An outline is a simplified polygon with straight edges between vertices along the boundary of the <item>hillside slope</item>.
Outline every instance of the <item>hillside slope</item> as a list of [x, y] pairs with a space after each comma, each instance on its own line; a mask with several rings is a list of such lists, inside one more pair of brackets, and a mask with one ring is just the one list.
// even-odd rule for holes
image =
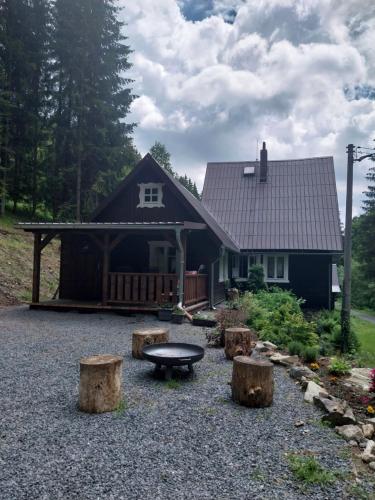
[[[19, 221], [13, 217], [8, 217], [4, 218], [0, 218], [0, 306], [16, 304], [31, 301], [33, 257], [33, 235], [14, 228], [14, 223]], [[41, 290], [41, 299], [51, 299], [58, 285], [59, 267], [59, 248], [60, 244], [58, 240], [53, 240], [43, 251], [42, 255]]]

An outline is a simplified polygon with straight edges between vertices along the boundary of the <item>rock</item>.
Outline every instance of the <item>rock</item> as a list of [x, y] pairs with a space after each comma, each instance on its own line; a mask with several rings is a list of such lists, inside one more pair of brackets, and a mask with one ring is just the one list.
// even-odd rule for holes
[[300, 380], [300, 383], [303, 390], [307, 390], [306, 389], [308, 385], [308, 381], [303, 375]]
[[350, 440], [349, 443], [349, 445], [354, 446], [358, 446], [358, 445], [357, 441], [353, 440]]
[[366, 418], [365, 423], [368, 424], [372, 424], [375, 432], [375, 417], [371, 417], [373, 418]]
[[347, 379], [347, 383], [348, 383], [355, 386], [360, 388], [365, 391], [368, 391], [370, 383], [370, 373], [371, 369], [369, 368], [352, 368], [350, 377]]
[[360, 442], [363, 438], [363, 434], [361, 429], [359, 426], [355, 425], [345, 425], [341, 426], [335, 427], [335, 431], [341, 436], [345, 438], [348, 441], [355, 440], [356, 442]]
[[375, 461], [371, 462], [368, 464], [371, 470], [375, 471]]
[[289, 373], [292, 378], [294, 379], [301, 380], [303, 376], [305, 379], [309, 379], [311, 380], [315, 377], [316, 377], [315, 373], [307, 367], [305, 366], [292, 366]]
[[304, 421], [300, 420], [301, 421], [296, 421], [294, 425], [298, 428], [303, 426], [305, 425]]
[[271, 350], [276, 350], [278, 349], [277, 345], [273, 344], [272, 342], [266, 341], [262, 343], [264, 344], [264, 346]]
[[366, 424], [363, 424], [362, 426], [362, 430], [363, 434], [366, 439], [371, 439], [374, 433], [374, 428], [372, 424], [370, 423]]
[[346, 401], [336, 398], [330, 395], [326, 396], [314, 395], [313, 398], [315, 405], [326, 412], [328, 414], [323, 416], [322, 421], [329, 422], [337, 426], [341, 426], [353, 424], [354, 426], [357, 422], [352, 410]]
[[328, 395], [327, 391], [313, 381], [309, 381], [306, 390], [304, 397], [305, 402], [313, 403], [314, 402], [314, 398], [317, 397], [317, 398], [321, 395], [324, 397], [328, 397]]
[[285, 355], [283, 355], [279, 353], [276, 353], [269, 358], [273, 363], [282, 365], [283, 366], [291, 366], [298, 363], [299, 359], [297, 355], [293, 356]]
[[359, 442], [359, 446], [361, 449], [365, 449], [367, 445], [368, 439], [364, 438]]
[[255, 345], [254, 351], [255, 351], [259, 353], [263, 353], [268, 351], [269, 350], [262, 341], [257, 341]]
[[375, 462], [375, 454], [374, 456], [375, 448], [375, 442], [371, 440], [369, 440], [364, 451], [361, 456], [362, 461], [366, 463], [368, 463]]

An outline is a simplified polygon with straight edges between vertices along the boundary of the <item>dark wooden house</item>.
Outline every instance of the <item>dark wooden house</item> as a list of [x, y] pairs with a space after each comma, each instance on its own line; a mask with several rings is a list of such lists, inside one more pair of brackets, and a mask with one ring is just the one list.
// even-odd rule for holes
[[[259, 263], [264, 266], [266, 282], [291, 288], [312, 307], [332, 307], [332, 265], [336, 255], [342, 253], [342, 247], [333, 161], [330, 157], [282, 161], [268, 161], [265, 145], [259, 162], [208, 163], [201, 203], [148, 154], [94, 213], [89, 223], [23, 223], [20, 227], [35, 234], [32, 307], [115, 309], [138, 310], [154, 310], [164, 303], [180, 303], [191, 309], [216, 304], [225, 298], [225, 285], [230, 281], [246, 280], [251, 264]], [[58, 300], [40, 303], [39, 297], [41, 250], [56, 236], [61, 238], [61, 261]]]

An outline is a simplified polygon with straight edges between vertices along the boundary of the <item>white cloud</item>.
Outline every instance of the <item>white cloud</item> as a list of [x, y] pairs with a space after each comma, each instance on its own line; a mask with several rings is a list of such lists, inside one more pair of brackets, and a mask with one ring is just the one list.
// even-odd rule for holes
[[[345, 150], [347, 142], [368, 146], [375, 135], [375, 102], [367, 99], [348, 100], [346, 90], [365, 84], [375, 86], [375, 53], [373, 49], [375, 26], [375, 3], [370, 0], [213, 0], [210, 16], [198, 22], [189, 21], [182, 15], [178, 0], [140, 0], [124, 3], [123, 19], [127, 22], [126, 33], [134, 51], [132, 72], [135, 80], [135, 93], [140, 96], [132, 105], [133, 119], [139, 123], [135, 134], [136, 144], [145, 153], [156, 139], [163, 141], [171, 152], [175, 168], [202, 182], [206, 162], [212, 160], [228, 160], [255, 159], [256, 138], [267, 141], [270, 159], [313, 156], [333, 155], [335, 159], [341, 210], [343, 209], [346, 165]], [[356, 171], [355, 208], [359, 211], [361, 194], [365, 186], [363, 166]], [[225, 14], [233, 8], [237, 13], [232, 25], [224, 21]]]

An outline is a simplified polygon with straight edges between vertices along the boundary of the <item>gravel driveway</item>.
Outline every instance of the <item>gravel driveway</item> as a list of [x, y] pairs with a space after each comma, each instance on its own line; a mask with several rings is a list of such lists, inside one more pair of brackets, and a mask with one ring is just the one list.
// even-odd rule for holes
[[[145, 316], [125, 317], [108, 314], [88, 314], [29, 311], [25, 306], [0, 310], [0, 495], [1, 499], [191, 499], [294, 499], [307, 498], [316, 499], [349, 498], [350, 480], [340, 479], [332, 486], [305, 488], [292, 477], [286, 458], [287, 452], [312, 452], [326, 467], [350, 474], [352, 467], [347, 458], [347, 445], [330, 430], [319, 425], [319, 411], [304, 402], [300, 389], [290, 380], [284, 368], [275, 368], [275, 393], [273, 407], [266, 409], [248, 409], [232, 404], [230, 397], [231, 362], [225, 360], [222, 349], [207, 349], [205, 358], [197, 365], [193, 379], [184, 376], [183, 368], [176, 376], [178, 387], [168, 388], [164, 381], [153, 379], [151, 363], [131, 359], [131, 333], [137, 326], [161, 326], [154, 318]], [[124, 388], [126, 408], [115, 413], [92, 415], [82, 413], [77, 409], [80, 357], [97, 353], [111, 353], [124, 355]], [[203, 329], [184, 324], [170, 325], [172, 341], [185, 341], [205, 345]], [[298, 420], [306, 421], [305, 427], [296, 429], [294, 423]]]

